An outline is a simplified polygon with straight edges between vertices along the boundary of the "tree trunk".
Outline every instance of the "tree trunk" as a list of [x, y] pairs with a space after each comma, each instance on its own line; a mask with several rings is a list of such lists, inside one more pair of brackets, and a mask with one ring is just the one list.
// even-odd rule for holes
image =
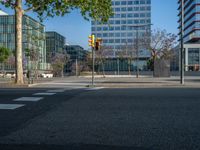
[[152, 62], [153, 68], [153, 77], [155, 77], [155, 62], [156, 58], [157, 57], [153, 56], [153, 64]]
[[16, 76], [15, 83], [18, 84], [24, 84], [23, 76], [23, 72], [22, 57], [22, 19], [23, 15], [22, 4], [22, 0], [16, 0], [16, 3], [17, 5], [15, 9], [15, 27], [16, 31], [15, 35], [16, 34], [15, 42], [16, 46], [15, 44], [16, 50], [15, 48], [16, 53], [16, 57], [15, 61], [16, 65]]
[[2, 69], [1, 67], [3, 75], [4, 78], [6, 74], [5, 73], [5, 63], [3, 61], [1, 64]]
[[129, 58], [128, 61], [128, 74], [131, 75], [131, 62]]
[[62, 68], [61, 75], [62, 79], [64, 76], [64, 65], [62, 63]]

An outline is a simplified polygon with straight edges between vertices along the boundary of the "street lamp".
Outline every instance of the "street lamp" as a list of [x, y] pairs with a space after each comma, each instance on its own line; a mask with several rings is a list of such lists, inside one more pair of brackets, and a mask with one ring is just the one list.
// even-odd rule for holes
[[180, 54], [181, 52], [180, 59], [181, 59], [180, 62], [181, 63], [180, 66], [180, 84], [184, 85], [184, 68], [185, 70], [184, 65], [184, 43], [183, 39], [184, 33], [184, 0], [181, 0], [181, 30], [180, 41], [181, 47]]
[[139, 78], [139, 28], [144, 27], [150, 26], [154, 24], [143, 24], [141, 25], [122, 25], [126, 27], [131, 27], [136, 28], [136, 65], [137, 63], [136, 67], [137, 66], [136, 78]]

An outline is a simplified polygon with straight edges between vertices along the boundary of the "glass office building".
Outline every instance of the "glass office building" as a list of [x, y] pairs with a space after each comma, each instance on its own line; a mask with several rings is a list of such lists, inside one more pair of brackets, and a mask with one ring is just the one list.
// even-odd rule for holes
[[46, 33], [46, 49], [47, 53], [63, 53], [65, 42], [65, 37], [58, 33], [53, 31], [49, 31], [47, 32]]
[[46, 46], [47, 58], [47, 62], [50, 63], [51, 61], [51, 57], [57, 53], [63, 53], [64, 51], [65, 39], [66, 41], [65, 37], [58, 33], [53, 31], [50, 31], [46, 32]]
[[[151, 27], [150, 28], [151, 20], [151, 0], [112, 0], [112, 7], [114, 12], [114, 16], [112, 16], [106, 24], [102, 24], [96, 21], [92, 21], [92, 32], [95, 36], [103, 39], [103, 45], [113, 49], [114, 53], [114, 56], [116, 56], [117, 52], [123, 50], [128, 47], [132, 47], [136, 44], [135, 41], [136, 41], [137, 29], [133, 26], [146, 25], [148, 26], [138, 28], [138, 32], [139, 38], [143, 38], [148, 35], [150, 39], [150, 34], [145, 34], [150, 31]], [[148, 51], [144, 51], [140, 51], [140, 55], [144, 57], [150, 55]], [[142, 49], [144, 48], [140, 48], [140, 50]]]
[[[183, 15], [184, 13], [184, 28], [183, 26], [184, 32], [183, 38], [184, 42], [185, 54], [185, 59], [186, 71], [200, 71], [200, 23], [199, 25], [200, 19], [200, 0], [184, 0], [184, 7], [183, 5], [184, 10]], [[181, 20], [182, 14], [181, 0], [178, 0], [179, 8], [178, 7], [179, 12], [178, 17], [179, 15], [179, 19], [178, 21], [180, 25], [179, 24], [179, 29], [181, 29]]]
[[[27, 58], [25, 58], [25, 49], [34, 49], [39, 51], [38, 61], [40, 70], [41, 69], [45, 69], [46, 57], [45, 38], [45, 26], [43, 25], [39, 22], [26, 15], [24, 15], [23, 18], [23, 25], [22, 29], [23, 35], [22, 39], [23, 38], [22, 42], [23, 46], [24, 60], [25, 64], [27, 62]], [[0, 46], [6, 47], [12, 51], [15, 51], [15, 16], [13, 15], [7, 15], [5, 12], [4, 14], [1, 10], [0, 17]]]
[[78, 45], [66, 45], [65, 48], [66, 53], [69, 55], [71, 60], [75, 62], [76, 60], [76, 59], [80, 61], [84, 61], [86, 59], [88, 52], [89, 51], [84, 50], [84, 48]]
[[66, 72], [72, 72], [73, 70], [73, 66], [76, 62], [76, 60], [78, 64], [83, 66], [83, 64], [80, 64], [86, 61], [87, 59], [88, 51], [86, 50], [84, 50], [84, 48], [78, 45], [66, 45], [65, 48], [66, 53], [70, 56], [70, 59], [68, 63], [67, 64], [66, 68]]

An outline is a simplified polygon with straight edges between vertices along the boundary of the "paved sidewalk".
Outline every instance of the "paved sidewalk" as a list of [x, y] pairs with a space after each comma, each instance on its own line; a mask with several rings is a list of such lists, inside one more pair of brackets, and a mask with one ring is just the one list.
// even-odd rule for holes
[[98, 79], [96, 79], [97, 83], [96, 84], [97, 86], [110, 87], [114, 88], [118, 88], [141, 87], [200, 87], [200, 77], [186, 77], [185, 80], [185, 84], [183, 85], [180, 84], [180, 79], [179, 77], [161, 78], [155, 78], [146, 76], [144, 77], [138, 77], [140, 78], [133, 77], [125, 78], [120, 77], [112, 78], [106, 78], [105, 81], [101, 82], [98, 82]]
[[[181, 85], [180, 82], [180, 78], [176, 76], [175, 76], [168, 78], [154, 78], [150, 76], [139, 76], [141, 77], [137, 78], [134, 76], [119, 76], [115, 75], [117, 76], [109, 76], [105, 77], [99, 76], [95, 76], [95, 86], [99, 87], [118, 88], [125, 88], [142, 87], [140, 88], [147, 87], [200, 87], [200, 77], [198, 76], [189, 76], [185, 77], [185, 85]], [[84, 76], [78, 77], [73, 76], [69, 77], [59, 78], [45, 79], [35, 80], [34, 84], [26, 85], [26, 87], [45, 88], [49, 88], [74, 87], [85, 87], [89, 85], [91, 85], [91, 76]], [[5, 82], [1, 82], [0, 80], [0, 88], [8, 87], [11, 85], [5, 86], [8, 84]], [[15, 86], [12, 83], [11, 87]]]

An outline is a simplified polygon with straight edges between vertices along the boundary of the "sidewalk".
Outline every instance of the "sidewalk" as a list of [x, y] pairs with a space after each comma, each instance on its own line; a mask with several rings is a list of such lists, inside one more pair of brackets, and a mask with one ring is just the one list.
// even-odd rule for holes
[[[99, 82], [96, 83], [96, 87], [97, 86], [112, 88], [143, 88], [148, 87], [146, 88], [155, 87], [189, 87], [200, 88], [200, 78], [198, 77], [186, 77], [184, 86], [180, 84], [180, 80], [179, 77], [161, 78], [156, 78], [145, 76], [141, 76], [138, 78], [134, 77], [130, 78], [123, 78], [119, 77], [113, 78], [106, 78], [105, 81], [99, 83]], [[97, 79], [96, 79], [97, 81], [99, 80]]]
[[[200, 77], [195, 76], [193, 77], [185, 77], [185, 85], [181, 85], [180, 82], [180, 78], [176, 76], [175, 76], [168, 78], [154, 78], [150, 76], [139, 76], [141, 77], [137, 78], [134, 76], [105, 76], [107, 77], [99, 76], [95, 76], [95, 81], [94, 79], [95, 86], [99, 87], [112, 88], [137, 88], [166, 87], [189, 87], [200, 88]], [[86, 87], [91, 84], [91, 76], [85, 76], [77, 77], [73, 76], [71, 77], [45, 79], [35, 80], [34, 84], [26, 84], [19, 87], [23, 87], [44, 88], [54, 88], [75, 87]], [[0, 88], [13, 88], [18, 87], [9, 81], [7, 82], [0, 81]]]
[[[14, 82], [14, 78], [0, 78], [0, 88], [26, 88], [30, 87], [31, 84], [28, 84], [28, 83], [27, 79], [24, 80], [25, 84], [23, 85], [16, 85]], [[49, 82], [55, 80], [53, 79], [45, 79], [39, 78], [41, 79], [35, 79], [33, 80], [33, 84], [40, 83], [44, 83]]]

